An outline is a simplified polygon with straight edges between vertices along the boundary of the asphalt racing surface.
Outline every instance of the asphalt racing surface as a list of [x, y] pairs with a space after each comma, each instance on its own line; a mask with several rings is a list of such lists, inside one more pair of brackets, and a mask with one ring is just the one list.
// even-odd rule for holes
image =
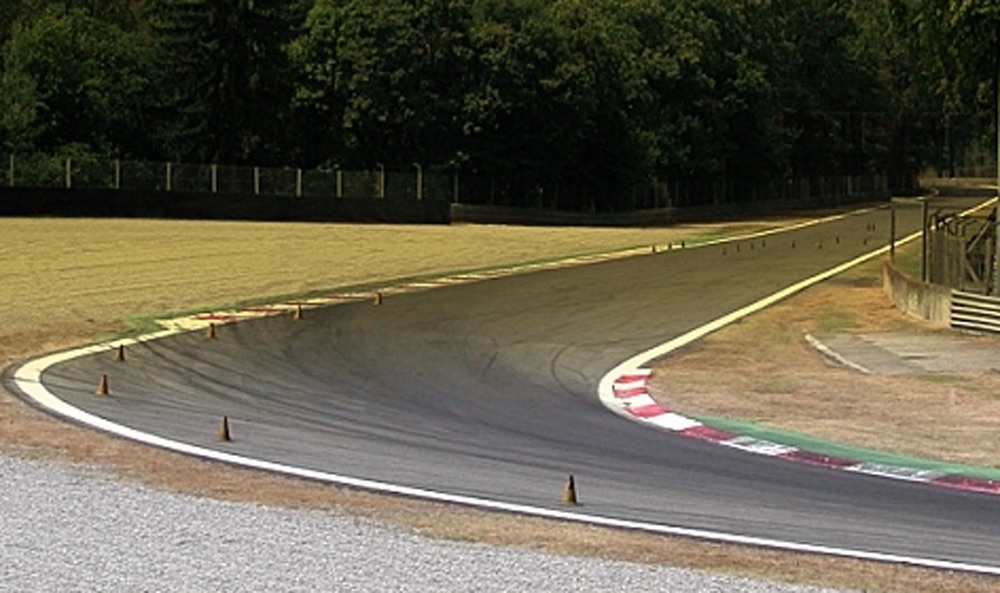
[[[133, 345], [124, 364], [102, 352], [56, 364], [43, 373], [43, 384], [59, 398], [101, 417], [166, 438], [299, 467], [437, 491], [559, 510], [566, 475], [574, 474], [581, 504], [573, 512], [824, 546], [1000, 568], [1000, 497], [825, 469], [759, 456], [642, 426], [609, 412], [597, 399], [600, 377], [625, 359], [887, 242], [890, 212], [883, 208], [757, 239], [488, 280], [386, 298], [381, 306], [360, 302], [312, 310], [299, 321], [280, 316], [222, 326], [213, 341], [195, 332]], [[898, 237], [920, 228], [920, 208], [906, 208], [897, 213]], [[111, 377], [111, 397], [95, 397], [94, 388], [103, 373]], [[221, 416], [229, 417], [233, 442], [216, 442]]]

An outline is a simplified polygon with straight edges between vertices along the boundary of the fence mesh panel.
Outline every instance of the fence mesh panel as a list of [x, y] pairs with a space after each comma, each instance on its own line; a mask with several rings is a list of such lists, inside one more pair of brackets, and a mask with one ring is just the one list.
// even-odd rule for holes
[[211, 183], [211, 167], [205, 165], [181, 163], [175, 163], [170, 165], [170, 175], [171, 179], [170, 190], [178, 192], [204, 193], [211, 192], [212, 188]]
[[254, 183], [253, 168], [249, 167], [229, 166], [217, 166], [217, 189], [218, 193], [231, 193], [250, 194], [254, 193]]
[[14, 185], [19, 186], [52, 188], [65, 187], [66, 171], [66, 163], [64, 158], [38, 154], [30, 155], [16, 155], [14, 170]]
[[162, 163], [155, 163], [135, 161], [126, 161], [121, 163], [121, 188], [131, 190], [142, 190], [157, 191], [166, 189], [166, 166]]
[[[344, 171], [325, 169], [301, 170], [297, 169], [179, 163], [162, 163], [74, 157], [70, 162], [67, 180], [67, 159], [38, 154], [3, 157], [0, 181], [4, 186], [62, 188], [69, 185], [77, 188], [236, 194], [371, 199], [375, 198], [414, 199], [436, 200], [477, 205], [493, 205], [585, 211], [630, 211], [673, 207], [710, 206], [778, 200], [792, 202], [810, 199], [887, 192], [888, 178], [879, 175], [845, 176], [811, 176], [763, 181], [744, 181], [721, 178], [651, 180], [608, 190], [594, 188], [578, 179], [528, 180], [516, 174], [497, 176], [467, 172], [457, 172], [440, 167], [420, 167], [413, 165], [392, 170]], [[608, 199], [601, 191], [613, 191], [614, 199]]]
[[259, 192], [262, 195], [281, 196], [295, 196], [297, 193], [297, 170], [290, 168], [258, 168], [259, 182]]
[[381, 179], [382, 175], [377, 171], [354, 172], [342, 171], [342, 177], [343, 197], [356, 198], [379, 198], [383, 197], [381, 190], [382, 186]]
[[306, 197], [335, 197], [338, 195], [337, 190], [337, 172], [326, 170], [307, 170], [303, 172], [302, 195]]

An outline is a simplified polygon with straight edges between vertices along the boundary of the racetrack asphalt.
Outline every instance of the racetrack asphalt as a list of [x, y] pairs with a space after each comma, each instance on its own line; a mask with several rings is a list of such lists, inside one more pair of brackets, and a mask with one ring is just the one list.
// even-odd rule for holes
[[[175, 440], [300, 467], [438, 491], [557, 509], [567, 474], [576, 476], [581, 513], [861, 551], [1000, 567], [1000, 497], [828, 470], [750, 454], [641, 426], [611, 413], [597, 400], [597, 383], [608, 370], [631, 356], [870, 250], [888, 237], [889, 210], [878, 209], [763, 238], [488, 280], [390, 297], [380, 306], [358, 302], [309, 311], [302, 320], [273, 317], [223, 326], [214, 340], [188, 333], [133, 345], [124, 364], [103, 353], [76, 358], [50, 367], [42, 377], [47, 389], [70, 404], [127, 426]], [[896, 223], [899, 236], [919, 229], [920, 209], [901, 209]], [[229, 417], [233, 441], [217, 443], [216, 432], [221, 416]], [[110, 376], [111, 396], [99, 397], [92, 392], [102, 374]]]

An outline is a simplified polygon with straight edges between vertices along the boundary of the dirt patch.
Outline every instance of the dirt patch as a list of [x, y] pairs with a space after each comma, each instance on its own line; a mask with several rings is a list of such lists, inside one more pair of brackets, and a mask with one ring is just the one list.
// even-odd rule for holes
[[[733, 231], [702, 227], [617, 234], [591, 230], [479, 228], [356, 227], [335, 225], [270, 225], [120, 221], [0, 220], [2, 262], [9, 276], [0, 289], [0, 365], [7, 366], [30, 356], [83, 344], [126, 328], [122, 320], [155, 312], [213, 305], [363, 282], [554, 257], [560, 254], [605, 250]], [[146, 447], [61, 422], [6, 394], [0, 397], [0, 451], [25, 457], [94, 463], [123, 478], [165, 490], [236, 501], [345, 512], [404, 527], [429, 536], [688, 567], [793, 582], [887, 592], [983, 592], [997, 589], [997, 580], [881, 564], [722, 545], [473, 510], [339, 488], [212, 463]], [[856, 376], [827, 365], [801, 344], [802, 328], [925, 328], [897, 314], [863, 274], [847, 282], [834, 280], [715, 335], [664, 362], [661, 373], [671, 375], [671, 387], [660, 396], [678, 409], [741, 417], [849, 441], [871, 418], [888, 418], [858, 396], [855, 426], [833, 426], [827, 415], [804, 409], [825, 398], [827, 409], [844, 415], [844, 396], [829, 388], [834, 380], [858, 393]], [[942, 388], [925, 397], [967, 415], [965, 407], [986, 405], [991, 388], [973, 388], [982, 377], [954, 381], [964, 389], [951, 399], [949, 385], [916, 379], [916, 385]], [[902, 422], [919, 422], [920, 414], [906, 414], [894, 431], [910, 435], [897, 444], [906, 452], [920, 453], [930, 436]], [[969, 444], [962, 435], [948, 433], [934, 439], [935, 449], [945, 444], [959, 456]], [[901, 389], [893, 409], [922, 409]], [[795, 356], [792, 374], [777, 375], [789, 358]], [[980, 418], [999, 417], [981, 410]], [[889, 406], [888, 396], [875, 401]]]
[[[808, 289], [801, 294], [716, 333], [660, 362], [650, 384], [655, 398], [669, 408], [678, 412], [743, 419], [767, 426], [821, 437], [835, 442], [942, 461], [994, 467], [1000, 464], [1000, 375], [990, 372], [911, 375], [869, 375], [829, 364], [805, 341], [804, 334], [834, 331], [857, 332], [891, 331], [932, 332], [949, 330], [902, 314], [891, 305], [879, 287], [876, 267], [869, 265], [846, 276]], [[994, 341], [992, 337], [967, 338]]]

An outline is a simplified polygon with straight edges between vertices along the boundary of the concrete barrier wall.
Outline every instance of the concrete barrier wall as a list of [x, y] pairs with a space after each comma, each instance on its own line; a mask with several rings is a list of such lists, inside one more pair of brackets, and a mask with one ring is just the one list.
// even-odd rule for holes
[[173, 219], [329, 222], [422, 223], [445, 224], [449, 222], [449, 202], [442, 200], [418, 200], [401, 198], [364, 198], [306, 197], [232, 194], [209, 194], [152, 191], [86, 189], [0, 188], [0, 216], [116, 217], [121, 218], [158, 218]]
[[112, 217], [281, 221], [410, 223], [461, 223], [572, 226], [663, 226], [677, 223], [729, 219], [845, 204], [885, 200], [885, 195], [860, 194], [798, 201], [777, 201], [661, 209], [614, 213], [585, 213], [496, 206], [453, 204], [441, 199], [383, 198], [350, 198], [212, 193], [91, 189], [24, 188], [0, 187], [0, 216]]
[[556, 211], [537, 208], [523, 208], [503, 206], [451, 204], [450, 220], [455, 223], [562, 226], [661, 226], [680, 223], [744, 218], [749, 216], [772, 215], [778, 212], [787, 212], [887, 200], [888, 195], [883, 193], [848, 195], [847, 196], [815, 197], [805, 200], [773, 200], [749, 203], [735, 203], [704, 206], [674, 207], [615, 213], [587, 213]]
[[952, 292], [950, 287], [923, 282], [913, 279], [906, 275], [886, 259], [883, 263], [883, 289], [895, 306], [906, 313], [936, 323], [950, 325]]

